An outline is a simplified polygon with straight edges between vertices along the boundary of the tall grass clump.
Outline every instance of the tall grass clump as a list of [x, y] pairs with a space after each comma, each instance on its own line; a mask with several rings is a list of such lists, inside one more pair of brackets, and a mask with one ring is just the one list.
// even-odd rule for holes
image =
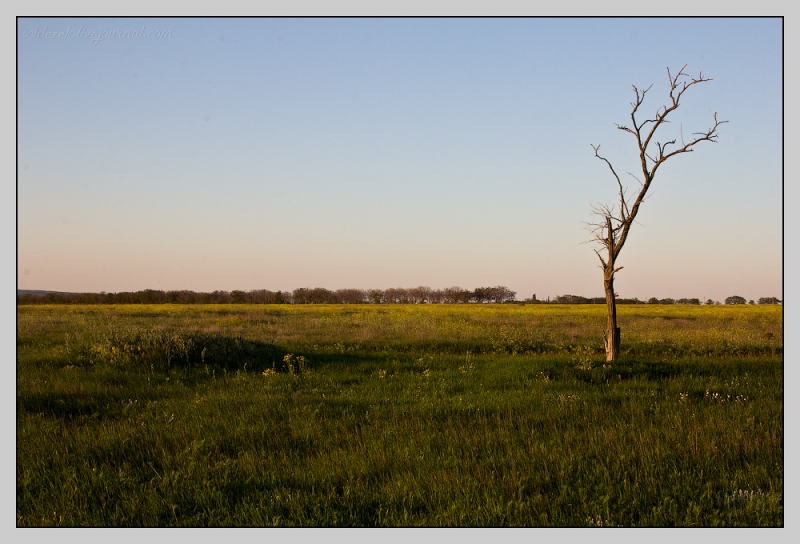
[[103, 334], [97, 334], [89, 341], [73, 344], [67, 350], [67, 356], [73, 364], [81, 366], [86, 365], [105, 364], [122, 368], [134, 368], [167, 371], [174, 367], [211, 367], [215, 369], [244, 369], [249, 364], [254, 371], [263, 366], [273, 364], [279, 360], [277, 348], [270, 343], [245, 339], [237, 335], [227, 336], [194, 332], [132, 328], [120, 329], [111, 327]]

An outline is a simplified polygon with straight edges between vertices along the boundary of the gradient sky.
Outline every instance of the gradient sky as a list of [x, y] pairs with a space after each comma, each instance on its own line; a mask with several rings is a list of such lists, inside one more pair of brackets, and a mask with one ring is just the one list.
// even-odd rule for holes
[[[719, 144], [704, 143], [662, 165], [620, 257], [616, 285], [620, 297], [782, 298], [783, 27], [781, 19], [19, 19], [17, 27], [17, 106], [18, 116], [17, 229], [18, 288], [81, 291], [260, 289], [430, 287], [507, 285], [522, 298], [570, 294], [602, 296], [602, 275], [586, 229], [593, 202], [614, 203], [617, 187], [606, 166], [592, 155], [594, 143], [621, 173], [637, 168], [635, 139], [613, 127], [629, 120], [632, 85], [653, 87], [642, 110], [650, 115], [667, 99], [667, 66], [714, 79], [689, 90], [663, 137], [707, 130], [714, 112], [729, 122], [719, 128]], [[81, 38], [81, 32], [140, 31], [170, 34], [165, 38]], [[72, 38], [35, 38], [41, 32], [73, 32]]]

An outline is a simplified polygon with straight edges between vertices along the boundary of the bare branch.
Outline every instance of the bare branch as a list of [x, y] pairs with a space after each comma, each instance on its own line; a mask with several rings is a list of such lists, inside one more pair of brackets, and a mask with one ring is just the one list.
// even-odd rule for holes
[[620, 216], [622, 221], [624, 221], [628, 214], [628, 207], [625, 198], [625, 191], [620, 179], [610, 162], [605, 158], [599, 155], [600, 146], [592, 146], [595, 152], [595, 156], [607, 164], [618, 183], [620, 203]]
[[713, 116], [714, 120], [714, 125], [706, 131], [693, 133], [693, 136], [697, 136], [695, 139], [685, 144], [681, 147], [665, 155], [662, 155], [657, 163], [652, 167], [651, 176], [655, 174], [655, 172], [660, 165], [662, 163], [673, 156], [681, 153], [692, 152], [694, 146], [700, 142], [705, 141], [716, 143], [718, 138], [717, 130], [721, 124], [727, 123], [729, 121], [718, 121], [716, 111]]
[[605, 270], [606, 266], [607, 266], [605, 261], [597, 250], [595, 250], [595, 252], [597, 255], [599, 259], [602, 264], [602, 266]]
[[641, 185], [642, 185], [642, 181], [637, 177], [635, 175], [628, 171], [625, 172], [627, 173], [632, 177]]

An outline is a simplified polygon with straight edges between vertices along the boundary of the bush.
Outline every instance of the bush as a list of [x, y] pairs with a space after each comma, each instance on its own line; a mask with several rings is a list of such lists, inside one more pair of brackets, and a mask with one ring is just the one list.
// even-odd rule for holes
[[120, 330], [112, 329], [84, 346], [75, 346], [75, 350], [70, 354], [74, 364], [109, 364], [121, 367], [134, 367], [164, 371], [177, 367], [202, 367], [207, 365], [212, 368], [231, 369], [249, 368], [255, 370], [280, 362], [280, 353], [273, 344], [260, 341], [248, 340], [238, 337], [189, 332], [180, 332], [145, 329], [130, 329]]
[[725, 299], [725, 305], [745, 304], [747, 303], [746, 299], [740, 296], [732, 296]]

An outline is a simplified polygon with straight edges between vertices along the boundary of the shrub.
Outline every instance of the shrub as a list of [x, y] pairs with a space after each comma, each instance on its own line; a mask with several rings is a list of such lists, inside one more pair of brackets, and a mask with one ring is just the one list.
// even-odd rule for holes
[[166, 331], [147, 329], [110, 330], [88, 344], [75, 347], [75, 351], [71, 354], [73, 362], [79, 364], [109, 364], [122, 367], [136, 367], [164, 371], [174, 367], [198, 367], [209, 366], [229, 369], [244, 368], [249, 364], [251, 369], [270, 365], [279, 360], [278, 349], [271, 343], [248, 340], [238, 337], [198, 333]]
[[725, 299], [725, 305], [745, 304], [747, 303], [746, 299], [740, 296], [732, 296]]

